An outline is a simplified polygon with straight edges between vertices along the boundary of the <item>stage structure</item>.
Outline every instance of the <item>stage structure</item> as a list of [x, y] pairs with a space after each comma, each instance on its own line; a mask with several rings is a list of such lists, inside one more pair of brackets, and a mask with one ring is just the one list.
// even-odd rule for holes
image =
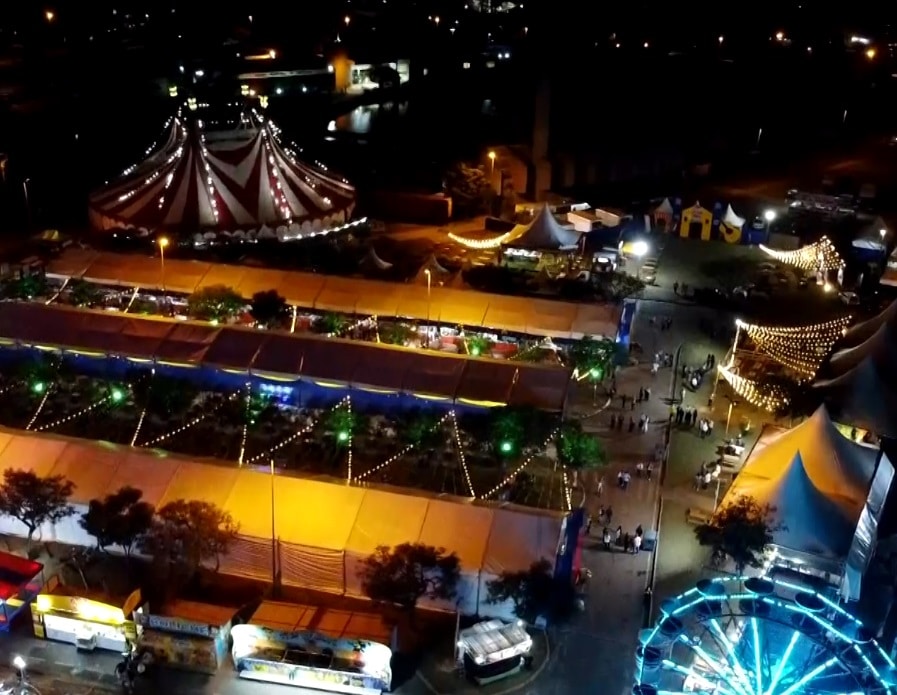
[[730, 695], [887, 695], [893, 692], [895, 664], [858, 620], [827, 597], [804, 586], [768, 577], [703, 580], [684, 594], [661, 603], [661, 616], [655, 628], [642, 630], [636, 654], [636, 683], [633, 695], [675, 695], [691, 693]]

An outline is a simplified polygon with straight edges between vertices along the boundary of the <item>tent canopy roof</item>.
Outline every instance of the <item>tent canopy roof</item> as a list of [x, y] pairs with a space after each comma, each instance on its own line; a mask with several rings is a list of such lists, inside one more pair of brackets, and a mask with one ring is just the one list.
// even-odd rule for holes
[[877, 450], [847, 440], [832, 423], [825, 408], [821, 407], [805, 422], [789, 430], [774, 429], [764, 432], [746, 464], [722, 502], [723, 507], [744, 495], [752, 496], [761, 504], [768, 504], [776, 508], [776, 514], [783, 527], [774, 533], [775, 544], [799, 552], [830, 557], [846, 556], [868, 495], [877, 460]]
[[[359, 488], [278, 474], [273, 478], [277, 534], [281, 541], [313, 548], [369, 554], [378, 546], [418, 541], [457, 552], [465, 571], [522, 570], [540, 558], [554, 561], [562, 527], [562, 514], [493, 507], [466, 502], [390, 492], [374, 488]], [[232, 514], [246, 537], [270, 540], [271, 476], [265, 471], [197, 462], [168, 456], [158, 452], [105, 443], [0, 430], [0, 471], [23, 468], [45, 474], [63, 474], [76, 485], [71, 502], [82, 506], [128, 485], [143, 491], [145, 500], [157, 506], [179, 499], [211, 501]]]
[[530, 223], [521, 230], [513, 234], [506, 244], [508, 246], [531, 249], [552, 250], [574, 247], [579, 243], [580, 233], [563, 227], [555, 218], [547, 203], [539, 211]]
[[[431, 319], [500, 331], [522, 331], [535, 336], [579, 339], [585, 335], [616, 337], [622, 311], [621, 307], [611, 304], [549, 302], [556, 310], [546, 319], [546, 312], [534, 308], [544, 306], [548, 300], [508, 296], [436, 286], [438, 278], [434, 277], [429, 303], [417, 284], [402, 285], [381, 281], [337, 277], [291, 271], [272, 270], [165, 258], [165, 284], [168, 291], [189, 294], [200, 288], [215, 285], [227, 285], [248, 299], [257, 291], [275, 289], [292, 304], [304, 309], [368, 315], [374, 298], [386, 298], [377, 315], [423, 320], [429, 315]], [[103, 284], [160, 290], [161, 278], [159, 260], [147, 257], [95, 252], [75, 248], [67, 250], [48, 264], [47, 271], [52, 276], [79, 278]]]
[[0, 338], [28, 347], [54, 348], [79, 353], [115, 356], [169, 364], [238, 370], [259, 375], [332, 382], [349, 387], [434, 396], [448, 400], [481, 404], [525, 405], [552, 411], [563, 410], [571, 372], [561, 367], [496, 361], [344, 340], [289, 334], [276, 334], [249, 329], [141, 318], [25, 303], [1, 303], [0, 308]]

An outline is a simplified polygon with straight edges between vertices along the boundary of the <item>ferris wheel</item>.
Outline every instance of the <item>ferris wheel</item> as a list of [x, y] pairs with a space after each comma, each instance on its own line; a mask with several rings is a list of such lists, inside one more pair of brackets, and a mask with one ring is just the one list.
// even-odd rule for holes
[[694, 588], [661, 604], [661, 615], [655, 627], [641, 632], [636, 657], [636, 682], [632, 695], [675, 695], [686, 693], [706, 695], [897, 695], [897, 670], [894, 663], [863, 625], [836, 603], [807, 587], [766, 577], [702, 580]]

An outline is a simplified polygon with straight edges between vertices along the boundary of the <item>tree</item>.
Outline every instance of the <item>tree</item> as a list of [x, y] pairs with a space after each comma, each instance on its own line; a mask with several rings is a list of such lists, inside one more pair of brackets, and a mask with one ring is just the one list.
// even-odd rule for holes
[[436, 600], [450, 600], [454, 598], [460, 577], [460, 560], [454, 552], [448, 554], [444, 549], [417, 543], [405, 543], [394, 547], [380, 546], [364, 560], [359, 572], [365, 594], [374, 602], [398, 605], [411, 613], [421, 598]]
[[221, 556], [226, 554], [239, 532], [239, 526], [230, 514], [211, 502], [176, 500], [167, 504], [158, 510], [148, 531], [140, 540], [140, 548], [168, 568], [182, 570], [188, 578], [195, 574], [203, 562], [215, 559], [215, 572], [219, 569]]
[[469, 354], [475, 357], [486, 355], [488, 355], [492, 347], [493, 343], [487, 338], [477, 335], [469, 337], [466, 341], [466, 347]]
[[535, 622], [536, 618], [546, 613], [550, 608], [555, 585], [551, 564], [545, 558], [531, 564], [530, 569], [519, 571], [504, 571], [495, 579], [487, 582], [488, 604], [498, 604], [512, 600], [516, 617], [529, 623]]
[[337, 446], [347, 446], [356, 432], [359, 423], [357, 415], [347, 407], [343, 406], [339, 406], [331, 410], [325, 417], [322, 422], [325, 431], [333, 437]]
[[69, 285], [69, 298], [72, 305], [79, 307], [91, 307], [99, 303], [101, 299], [101, 294], [97, 286], [84, 280], [79, 279], [72, 281]]
[[311, 328], [317, 333], [328, 335], [338, 336], [344, 331], [348, 324], [344, 317], [335, 313], [326, 313], [314, 321]]
[[0, 513], [20, 521], [27, 529], [27, 548], [30, 552], [34, 533], [46, 523], [55, 523], [75, 513], [68, 501], [74, 490], [75, 484], [60, 475], [42, 477], [30, 471], [13, 469], [7, 469], [3, 475], [3, 482], [0, 486]]
[[41, 275], [32, 274], [16, 278], [10, 281], [6, 284], [4, 294], [11, 299], [30, 300], [36, 297], [45, 296], [48, 290], [48, 284], [45, 277]]
[[493, 448], [500, 458], [510, 458], [520, 453], [527, 442], [527, 436], [526, 419], [523, 412], [519, 409], [506, 407], [493, 411], [490, 432]]
[[700, 545], [711, 548], [715, 557], [729, 556], [735, 565], [737, 573], [741, 576], [747, 567], [761, 567], [764, 554], [774, 539], [773, 535], [776, 531], [784, 529], [783, 525], [773, 523], [772, 518], [776, 510], [769, 505], [762, 505], [750, 496], [742, 496], [716, 513], [710, 521], [695, 528], [695, 535]]
[[378, 329], [379, 338], [381, 343], [396, 345], [404, 345], [411, 340], [417, 335], [417, 331], [412, 327], [406, 324], [400, 323], [381, 323]]
[[581, 422], [574, 420], [567, 420], [562, 424], [557, 441], [558, 458], [564, 466], [573, 470], [576, 477], [581, 470], [592, 469], [602, 466], [606, 461], [605, 452], [600, 441], [595, 435], [583, 432]]
[[187, 313], [192, 318], [210, 321], [225, 321], [232, 318], [242, 310], [246, 304], [245, 300], [232, 288], [222, 285], [211, 285], [197, 290], [187, 298]]
[[435, 414], [425, 411], [419, 411], [407, 414], [401, 422], [399, 429], [399, 436], [405, 444], [419, 448], [435, 445], [440, 439], [439, 419]]
[[250, 304], [250, 314], [257, 324], [264, 327], [270, 327], [278, 325], [289, 315], [290, 310], [287, 301], [275, 289], [255, 293], [252, 297]]
[[119, 545], [123, 550], [126, 557], [130, 559], [134, 546], [149, 530], [152, 525], [154, 512], [153, 506], [142, 499], [142, 491], [126, 486], [102, 499], [90, 500], [88, 509], [79, 520], [81, 527], [89, 534], [96, 538], [98, 549], [104, 551], [111, 545]]
[[483, 213], [488, 208], [493, 196], [493, 190], [489, 179], [483, 169], [469, 166], [463, 162], [459, 162], [450, 168], [446, 173], [444, 181], [446, 193], [452, 198], [452, 206], [457, 216], [471, 216]]
[[605, 297], [615, 301], [619, 301], [636, 294], [642, 291], [646, 287], [645, 282], [638, 278], [626, 273], [616, 271], [611, 273], [604, 273], [599, 275], [599, 281], [601, 284], [601, 290]]
[[596, 339], [590, 336], [585, 336], [574, 344], [569, 351], [569, 360], [577, 376], [582, 377], [586, 376], [594, 380], [601, 380], [608, 376], [613, 366], [614, 359], [617, 353], [615, 340], [607, 339]]

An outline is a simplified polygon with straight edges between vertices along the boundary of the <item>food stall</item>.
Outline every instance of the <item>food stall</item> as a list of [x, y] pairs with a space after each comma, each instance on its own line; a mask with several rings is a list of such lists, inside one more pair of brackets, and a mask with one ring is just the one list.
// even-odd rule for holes
[[521, 622], [509, 623], [499, 620], [488, 620], [474, 625], [459, 632], [458, 648], [466, 673], [481, 685], [487, 684], [518, 673], [522, 668], [525, 660], [532, 648], [532, 639]]
[[137, 611], [134, 616], [135, 620], [143, 629], [138, 644], [141, 653], [151, 655], [153, 663], [209, 674], [214, 674], [226, 659], [232, 619], [237, 609], [188, 601], [174, 601], [166, 604], [158, 611]]
[[129, 617], [141, 604], [141, 593], [137, 589], [125, 599], [120, 601], [83, 590], [74, 591], [60, 582], [57, 577], [53, 577], [32, 603], [32, 612], [34, 635], [39, 638], [69, 643], [81, 650], [90, 651], [97, 649], [124, 652], [138, 639], [138, 626]]
[[[356, 695], [378, 695], [391, 689], [391, 668], [392, 650], [387, 644], [396, 632], [384, 625], [379, 615], [273, 602], [263, 602], [247, 624], [234, 626], [231, 631], [233, 661], [241, 678]], [[379, 639], [373, 640], [367, 636], [378, 634]]]

